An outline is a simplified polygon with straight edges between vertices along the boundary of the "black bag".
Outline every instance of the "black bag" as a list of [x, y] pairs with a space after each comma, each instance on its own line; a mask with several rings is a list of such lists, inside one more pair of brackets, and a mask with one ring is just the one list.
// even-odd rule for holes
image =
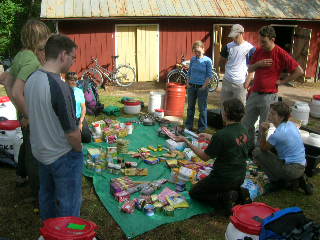
[[305, 217], [301, 209], [297, 207], [293, 207], [289, 208], [283, 209], [274, 213], [270, 216], [263, 220], [262, 229], [259, 238], [261, 240], [273, 240], [277, 239], [282, 240], [316, 240], [320, 239], [320, 226], [309, 219]]

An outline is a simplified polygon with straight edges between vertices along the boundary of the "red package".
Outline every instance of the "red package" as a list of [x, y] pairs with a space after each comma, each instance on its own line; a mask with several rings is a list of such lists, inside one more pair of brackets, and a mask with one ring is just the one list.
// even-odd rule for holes
[[114, 194], [115, 197], [117, 201], [122, 202], [127, 201], [125, 200], [130, 200], [130, 193], [126, 191], [120, 191], [122, 192], [118, 192]]
[[134, 212], [135, 208], [135, 201], [126, 201], [123, 205], [121, 209], [123, 212], [128, 213], [130, 214]]

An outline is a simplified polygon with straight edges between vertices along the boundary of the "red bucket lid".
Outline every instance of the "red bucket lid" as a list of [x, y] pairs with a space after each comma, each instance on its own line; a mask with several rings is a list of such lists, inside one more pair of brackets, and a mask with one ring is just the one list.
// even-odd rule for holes
[[[61, 217], [59, 218], [51, 218], [44, 221], [44, 226], [40, 230], [41, 235], [47, 240], [92, 240], [96, 235], [94, 230], [98, 227], [95, 223], [83, 219], [78, 217]], [[85, 225], [85, 228], [82, 230], [70, 228], [69, 224]]]
[[2, 96], [4, 97], [0, 97], [0, 103], [9, 102], [10, 102], [10, 98], [7, 96]]
[[3, 120], [5, 121], [0, 121], [0, 130], [14, 130], [19, 127], [20, 127], [20, 122], [17, 120]]
[[230, 219], [234, 226], [239, 230], [245, 233], [253, 235], [259, 235], [261, 230], [262, 224], [262, 223], [254, 219], [257, 217], [260, 219], [263, 219], [269, 216], [273, 213], [279, 210], [278, 208], [273, 208], [263, 203], [258, 202], [254, 202], [254, 203], [243, 205], [239, 205], [235, 206], [232, 210], [234, 215], [230, 217]]
[[320, 100], [320, 95], [313, 95], [313, 99], [318, 100]]
[[155, 109], [156, 112], [165, 112], [165, 110], [163, 109]]
[[124, 104], [128, 106], [136, 106], [141, 104], [141, 102], [137, 100], [133, 100], [129, 101], [125, 101]]

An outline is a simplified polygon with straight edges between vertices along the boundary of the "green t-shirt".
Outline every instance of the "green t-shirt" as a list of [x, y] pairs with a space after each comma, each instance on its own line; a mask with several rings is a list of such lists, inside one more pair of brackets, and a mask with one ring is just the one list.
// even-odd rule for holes
[[239, 123], [235, 123], [227, 126], [212, 136], [211, 142], [205, 152], [208, 155], [212, 158], [216, 158], [214, 165], [213, 170], [209, 176], [212, 180], [221, 182], [226, 183], [236, 183], [244, 180], [246, 172], [246, 161], [248, 157], [248, 134], [246, 129]]
[[10, 72], [15, 78], [16, 79], [22, 79], [20, 80], [26, 81], [31, 74], [37, 70], [40, 66], [41, 65], [36, 55], [30, 50], [22, 50], [18, 52], [13, 61], [12, 68], [11, 66]]

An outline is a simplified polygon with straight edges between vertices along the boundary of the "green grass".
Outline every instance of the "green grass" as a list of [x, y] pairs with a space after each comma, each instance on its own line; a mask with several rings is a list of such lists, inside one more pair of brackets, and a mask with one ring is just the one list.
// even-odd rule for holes
[[[41, 225], [38, 214], [33, 211], [33, 204], [23, 201], [32, 195], [28, 187], [18, 188], [15, 187], [15, 169], [1, 165], [0, 170], [1, 181], [0, 188], [0, 238], [5, 237], [14, 240], [32, 240], [37, 239]], [[195, 216], [182, 222], [178, 222], [164, 225], [157, 228], [136, 238], [140, 240], [156, 240], [160, 239], [181, 240], [191, 240], [195, 239], [206, 240], [222, 240], [229, 220], [227, 218], [205, 214], [206, 215]], [[81, 211], [81, 217], [94, 222], [99, 226], [98, 235], [101, 239], [125, 239], [125, 236], [117, 224], [105, 209], [94, 191], [92, 183], [92, 179], [83, 177], [83, 205]], [[301, 192], [295, 192], [283, 191], [266, 195], [255, 200], [264, 202], [274, 207], [284, 208], [291, 206], [298, 206], [302, 208], [307, 216], [320, 223], [320, 217], [319, 213], [320, 205], [320, 195], [317, 188], [320, 184], [320, 175], [311, 178], [311, 182], [315, 185], [316, 190], [313, 196], [306, 196]], [[123, 91], [120, 89], [100, 93], [102, 102], [108, 105], [123, 106], [120, 102], [122, 96], [137, 96], [147, 104], [149, 92], [153, 88], [145, 88], [140, 91]], [[209, 96], [209, 108], [218, 107], [218, 97], [214, 94]], [[107, 117], [102, 115], [97, 118], [88, 117], [89, 121], [105, 118]], [[319, 126], [319, 121], [312, 119], [311, 126]], [[3, 88], [0, 88], [0, 96], [4, 94]], [[213, 132], [214, 128], [208, 131]]]

